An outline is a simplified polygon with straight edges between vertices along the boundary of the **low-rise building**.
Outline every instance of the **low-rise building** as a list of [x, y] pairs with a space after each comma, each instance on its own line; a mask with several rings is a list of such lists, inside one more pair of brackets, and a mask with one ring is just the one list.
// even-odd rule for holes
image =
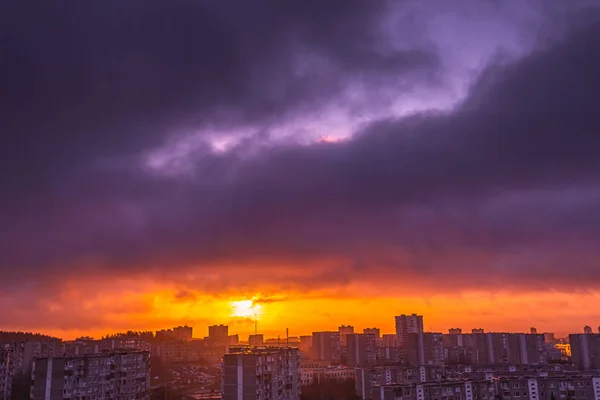
[[494, 384], [486, 380], [442, 380], [442, 381], [419, 383], [411, 383], [379, 386], [372, 389], [371, 399], [376, 400], [444, 400], [490, 400], [495, 399], [496, 394]]

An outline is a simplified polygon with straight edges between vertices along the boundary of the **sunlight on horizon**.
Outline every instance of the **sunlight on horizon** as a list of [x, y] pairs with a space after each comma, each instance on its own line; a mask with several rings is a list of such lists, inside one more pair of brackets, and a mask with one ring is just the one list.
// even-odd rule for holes
[[250, 318], [257, 319], [262, 310], [262, 306], [260, 304], [256, 304], [251, 300], [241, 300], [239, 301], [231, 301], [230, 304], [232, 308], [231, 316], [233, 317]]

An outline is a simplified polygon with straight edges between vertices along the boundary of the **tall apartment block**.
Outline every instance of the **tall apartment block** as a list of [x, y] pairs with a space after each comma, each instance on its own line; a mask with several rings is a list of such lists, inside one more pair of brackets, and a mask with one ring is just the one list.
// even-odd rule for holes
[[600, 369], [600, 334], [586, 333], [582, 334], [573, 334], [569, 335], [569, 339], [571, 350], [572, 363], [580, 370], [596, 370]]
[[444, 357], [443, 334], [439, 333], [426, 332], [424, 333], [411, 333], [407, 335], [407, 346], [405, 352], [405, 362], [409, 365], [415, 366], [432, 365], [444, 365]]
[[30, 400], [62, 400], [66, 399], [81, 400], [148, 400], [150, 396], [150, 353], [142, 351], [118, 352], [70, 357], [50, 357], [36, 359], [33, 364], [32, 373], [32, 385], [30, 395]]
[[332, 363], [339, 363], [341, 356], [340, 336], [339, 332], [333, 331], [326, 331], [322, 332], [313, 332], [312, 337], [312, 358], [315, 360], [328, 361]]
[[224, 355], [222, 367], [222, 400], [300, 400], [300, 359], [299, 350], [295, 348], [256, 348], [242, 349]]
[[354, 326], [348, 325], [340, 325], [338, 329], [339, 334], [340, 338], [340, 345], [343, 347], [347, 346], [346, 345], [346, 336], [354, 333]]
[[363, 331], [364, 334], [370, 334], [375, 336], [376, 340], [379, 340], [381, 337], [380, 329], [378, 328], [364, 328]]
[[397, 344], [400, 349], [401, 358], [406, 360], [408, 347], [409, 334], [421, 334], [424, 332], [423, 323], [423, 316], [414, 314], [410, 315], [405, 315], [395, 316], [395, 325], [397, 340]]
[[347, 342], [346, 361], [346, 365], [353, 367], [364, 367], [376, 365], [377, 359], [377, 353], [376, 336], [373, 334], [348, 334], [346, 337]]
[[469, 334], [451, 333], [443, 336], [446, 355], [446, 362], [450, 364], [543, 364], [548, 363], [547, 350], [543, 334], [497, 333], [475, 333]]
[[211, 343], [215, 345], [221, 345], [225, 346], [228, 344], [229, 338], [228, 340], [229, 335], [228, 326], [222, 325], [213, 325], [208, 328], [209, 333], [208, 338]]
[[11, 399], [12, 387], [12, 381], [14, 374], [14, 359], [15, 349], [13, 344], [0, 344], [0, 400], [7, 400]]
[[193, 328], [186, 325], [184, 326], [178, 326], [171, 329], [161, 330], [156, 332], [156, 337], [162, 337], [175, 340], [186, 341], [191, 341], [193, 337]]

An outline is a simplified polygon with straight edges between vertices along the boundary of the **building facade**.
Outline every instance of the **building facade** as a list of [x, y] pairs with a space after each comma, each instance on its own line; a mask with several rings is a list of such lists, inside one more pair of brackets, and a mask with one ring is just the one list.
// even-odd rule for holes
[[211, 343], [215, 345], [222, 345], [227, 346], [229, 339], [229, 335], [228, 326], [222, 325], [215, 325], [209, 326], [208, 331], [209, 333], [208, 338]]
[[340, 325], [338, 329], [339, 334], [340, 338], [340, 345], [343, 347], [347, 346], [346, 345], [346, 336], [352, 334], [354, 334], [354, 326], [348, 325]]
[[573, 364], [581, 370], [596, 370], [600, 369], [600, 334], [586, 333], [582, 334], [573, 334], [569, 335], [570, 349]]
[[341, 351], [340, 336], [339, 332], [333, 331], [313, 332], [312, 339], [312, 359], [317, 360], [328, 361], [335, 364], [341, 362]]
[[411, 333], [407, 335], [407, 347], [404, 352], [405, 356], [405, 362], [409, 365], [413, 366], [430, 365], [444, 365], [444, 358], [443, 333], [424, 332], [426, 333]]
[[496, 394], [494, 384], [486, 380], [452, 380], [446, 381], [442, 380], [437, 382], [413, 383], [390, 385], [375, 387], [372, 391], [371, 400], [431, 400], [491, 400], [495, 399]]
[[376, 336], [373, 334], [348, 334], [346, 337], [347, 344], [346, 357], [346, 365], [353, 367], [364, 367], [377, 365], [377, 345]]
[[14, 374], [14, 362], [15, 348], [13, 344], [0, 344], [0, 400], [10, 400], [12, 392], [12, 382]]
[[409, 334], [421, 334], [424, 332], [423, 321], [423, 316], [415, 314], [409, 315], [405, 315], [395, 316], [395, 325], [397, 344], [400, 349], [401, 359], [405, 359], [407, 357]]
[[300, 400], [300, 359], [299, 350], [295, 348], [255, 348], [243, 349], [224, 355], [222, 367], [222, 400]]
[[145, 400], [150, 398], [150, 353], [142, 351], [123, 352], [119, 351], [110, 353], [70, 357], [50, 357], [36, 359], [33, 364], [32, 375], [31, 400], [62, 400], [66, 399], [83, 400]]

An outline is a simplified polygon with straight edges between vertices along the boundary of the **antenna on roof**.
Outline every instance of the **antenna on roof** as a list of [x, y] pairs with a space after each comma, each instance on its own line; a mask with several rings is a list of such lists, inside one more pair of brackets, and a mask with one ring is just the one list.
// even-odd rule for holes
[[289, 328], [286, 328], [286, 346], [289, 347]]

